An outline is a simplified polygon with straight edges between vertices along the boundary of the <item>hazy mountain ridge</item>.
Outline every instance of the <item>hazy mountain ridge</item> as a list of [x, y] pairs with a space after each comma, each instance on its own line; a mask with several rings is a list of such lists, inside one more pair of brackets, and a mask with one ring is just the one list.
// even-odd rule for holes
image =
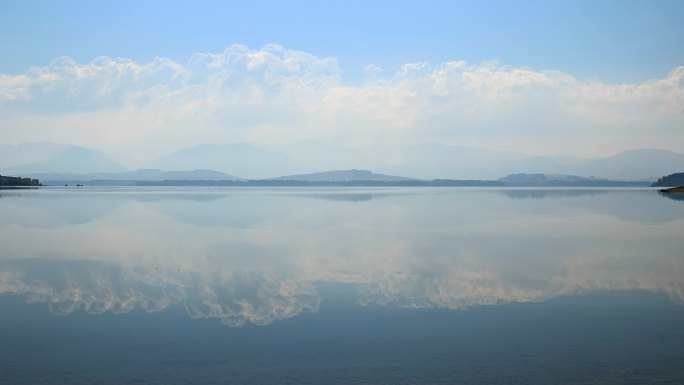
[[[28, 159], [29, 154], [31, 158], [29, 162], [8, 167], [6, 160], [2, 165], [4, 173], [12, 175], [24, 174], [26, 175], [49, 172], [82, 173], [125, 172], [127, 168], [109, 158], [101, 152], [84, 147], [46, 142], [31, 144], [24, 144], [16, 146], [9, 146], [0, 149], [0, 159], [5, 159], [14, 153], [24, 151], [23, 156]], [[42, 149], [47, 149], [47, 153], [41, 153]]]
[[[684, 154], [671, 151], [654, 149], [628, 150], [611, 156], [585, 159], [564, 157], [532, 156], [514, 152], [432, 143], [413, 145], [379, 145], [359, 147], [346, 147], [309, 141], [283, 146], [264, 146], [245, 143], [196, 145], [144, 163], [140, 169], [175, 170], [216, 170], [219, 174], [203, 178], [208, 180], [229, 179], [264, 179], [313, 173], [323, 170], [372, 170], [380, 175], [400, 175], [405, 178], [429, 180], [440, 178], [467, 180], [497, 179], [504, 175], [523, 173], [553, 175], [572, 175], [613, 180], [645, 180], [654, 181], [659, 177], [684, 170]], [[7, 175], [21, 175], [35, 177], [40, 174], [81, 174], [124, 173], [128, 170], [99, 151], [63, 144], [43, 142], [14, 146], [0, 145], [0, 171]], [[175, 180], [184, 179], [193, 180], [198, 178], [192, 175], [186, 178], [179, 175], [164, 174], [167, 176], [144, 180], [166, 179]], [[122, 176], [107, 175], [106, 178], [143, 178], [138, 174]]]
[[382, 174], [376, 174], [367, 170], [351, 169], [353, 170], [336, 170], [307, 174], [290, 175], [272, 178], [268, 178], [268, 180], [289, 180], [298, 181], [321, 182], [361, 181], [384, 181], [388, 182], [401, 181], [408, 181], [416, 179], [404, 177]]
[[17, 145], [6, 145], [0, 144], [0, 167], [5, 169], [26, 164], [39, 162], [49, 158], [67, 149], [70, 145], [45, 141], [47, 142], [24, 143]]
[[188, 169], [210, 169], [254, 179], [268, 178], [276, 175], [291, 174], [310, 170], [294, 158], [283, 153], [267, 150], [248, 143], [233, 143], [231, 144], [210, 144], [198, 145], [181, 149], [168, 155], [146, 163], [145, 167], [157, 168], [169, 170]]
[[645, 187], [650, 186], [650, 182], [646, 181], [622, 180], [613, 180], [601, 178], [576, 176], [577, 175], [556, 175], [536, 174], [519, 173], [515, 174], [510, 174], [502, 178], [496, 180], [510, 187]]
[[99, 180], [122, 181], [152, 181], [175, 180], [232, 180], [239, 181], [245, 179], [213, 170], [170, 171], [166, 171], [157, 169], [138, 169], [140, 170], [114, 173], [43, 173], [27, 174], [31, 177], [45, 182], [56, 181], [95, 181]]
[[561, 173], [585, 176], [593, 176], [601, 178], [624, 180], [654, 180], [661, 176], [684, 170], [684, 154], [671, 151], [656, 149], [639, 149], [635, 150], [626, 150], [611, 156], [584, 160], [575, 165], [564, 165], [558, 168]]
[[578, 158], [558, 156], [536, 156], [513, 152], [433, 143], [398, 146], [381, 145], [352, 148], [345, 148], [343, 152], [331, 150], [331, 145], [323, 144], [328, 151], [320, 153], [315, 152], [305, 153], [307, 147], [312, 148], [312, 143], [297, 147], [301, 152], [295, 155], [303, 162], [317, 165], [324, 169], [341, 169], [330, 165], [338, 166], [340, 157], [352, 160], [347, 163], [354, 164], [354, 168], [369, 169], [382, 174], [401, 175], [421, 179], [449, 178], [456, 179], [496, 179], [504, 175], [519, 173], [558, 175], [573, 175], [614, 180], [647, 180], [652, 181], [663, 175], [684, 170], [684, 154], [666, 150], [651, 149], [629, 150], [605, 157], [595, 158]]

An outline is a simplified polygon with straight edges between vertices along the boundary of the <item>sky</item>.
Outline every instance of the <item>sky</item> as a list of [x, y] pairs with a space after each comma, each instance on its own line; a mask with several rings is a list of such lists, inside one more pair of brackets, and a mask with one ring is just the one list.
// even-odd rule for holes
[[633, 148], [661, 148], [684, 152], [684, 1], [420, 1], [365, 1], [319, 2], [308, 1], [192, 2], [132, 1], [7, 1], [0, 5], [0, 143], [13, 144], [45, 140], [82, 145], [139, 158], [162, 155], [191, 144], [247, 142], [273, 144], [310, 140], [349, 146], [437, 142], [549, 155], [602, 156]]

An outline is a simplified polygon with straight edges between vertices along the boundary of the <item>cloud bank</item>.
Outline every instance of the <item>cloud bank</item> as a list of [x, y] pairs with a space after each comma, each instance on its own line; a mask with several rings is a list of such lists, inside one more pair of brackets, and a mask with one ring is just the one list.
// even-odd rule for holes
[[365, 82], [355, 85], [345, 84], [336, 59], [270, 45], [257, 50], [236, 44], [219, 53], [197, 53], [184, 64], [160, 57], [145, 64], [122, 58], [99, 57], [82, 64], [68, 57], [57, 58], [46, 67], [33, 67], [18, 75], [0, 74], [0, 123], [6, 143], [49, 140], [159, 155], [193, 143], [246, 141], [270, 144], [289, 143], [305, 139], [352, 145], [422, 142], [455, 143], [538, 153], [603, 154], [636, 147], [684, 148], [684, 66], [673, 69], [666, 77], [638, 84], [608, 84], [598, 80], [584, 81], [562, 72], [513, 67], [497, 63], [472, 64], [462, 61], [405, 64], [392, 73], [369, 63]]

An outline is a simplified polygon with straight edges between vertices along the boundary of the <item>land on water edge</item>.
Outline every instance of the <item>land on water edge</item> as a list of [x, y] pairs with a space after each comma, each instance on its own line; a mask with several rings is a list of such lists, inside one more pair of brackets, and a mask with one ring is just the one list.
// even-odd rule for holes
[[675, 187], [660, 189], [658, 192], [660, 195], [673, 200], [680, 201], [684, 201], [684, 185]]
[[6, 176], [0, 175], [0, 186], [7, 187], [36, 187], [41, 186], [40, 181], [37, 179], [17, 177]]
[[678, 187], [674, 187], [660, 190], [661, 192], [666, 193], [684, 193], [684, 186], [676, 186]]
[[652, 187], [673, 187], [678, 188], [684, 185], [684, 172], [678, 172], [680, 173], [675, 173], [667, 175], [658, 179], [657, 181], [653, 183]]
[[[647, 180], [616, 180], [568, 175], [527, 174], [525, 173], [511, 174], [495, 180], [459, 179], [440, 179], [424, 180], [392, 175], [378, 174], [365, 170], [337, 170], [308, 174], [291, 175], [264, 179], [223, 178], [221, 173], [212, 174], [209, 170], [179, 171], [170, 172], [158, 170], [138, 170], [130, 175], [112, 174], [44, 174], [45, 179], [42, 183], [37, 179], [16, 177], [4, 177], [2, 186], [181, 186], [286, 187], [419, 187], [596, 187], [667, 187], [681, 185], [675, 183], [684, 177], [684, 173], [677, 173], [660, 178], [654, 184]], [[128, 175], [132, 178], [120, 178]], [[211, 175], [215, 178], [206, 178]]]

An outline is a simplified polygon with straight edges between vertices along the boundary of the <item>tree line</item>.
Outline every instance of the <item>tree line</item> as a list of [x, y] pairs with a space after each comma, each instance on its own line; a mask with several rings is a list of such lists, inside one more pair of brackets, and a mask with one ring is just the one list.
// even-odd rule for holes
[[31, 186], [29, 187], [36, 186], [40, 186], [40, 180], [36, 179], [17, 177], [6, 176], [0, 175], [0, 186]]

